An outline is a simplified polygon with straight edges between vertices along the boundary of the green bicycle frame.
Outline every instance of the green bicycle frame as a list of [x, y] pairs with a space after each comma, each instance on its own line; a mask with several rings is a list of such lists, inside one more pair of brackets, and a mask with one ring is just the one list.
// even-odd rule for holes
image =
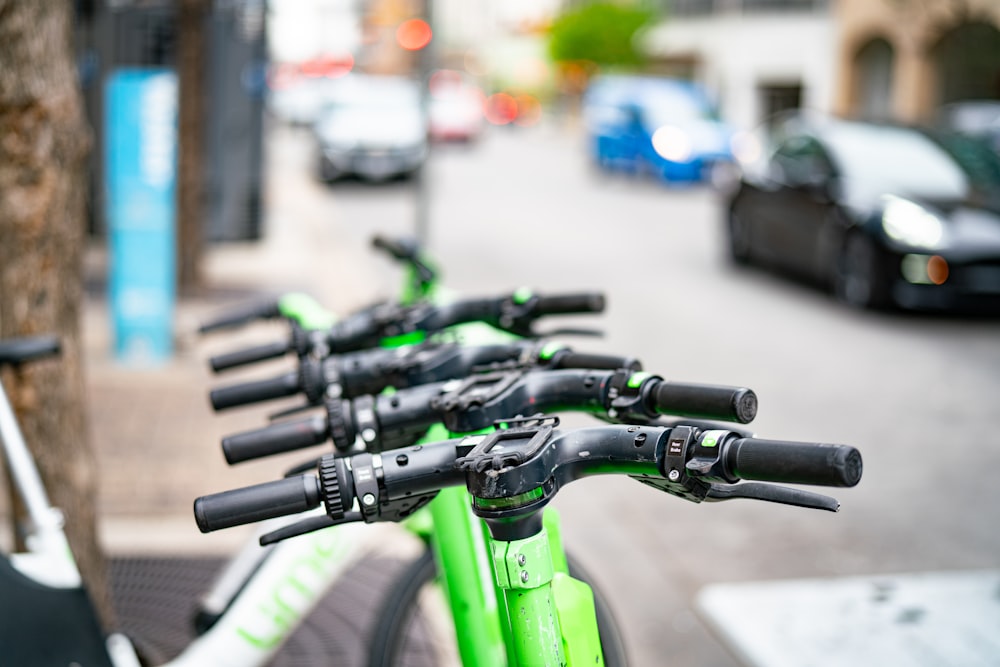
[[[462, 664], [470, 667], [604, 665], [592, 592], [588, 584], [570, 577], [561, 536], [558, 515], [551, 507], [543, 510], [543, 529], [538, 535], [516, 542], [500, 542], [492, 539], [484, 523], [471, 513], [471, 498], [464, 487], [444, 488], [427, 507], [433, 523], [428, 536], [438, 569], [440, 582], [454, 623], [456, 640]], [[437, 424], [429, 430], [421, 442], [434, 442], [456, 437]]]
[[510, 542], [489, 540], [498, 588], [504, 597], [512, 644], [508, 664], [529, 667], [559, 667], [579, 665], [604, 665], [604, 659], [600, 641], [592, 590], [583, 582], [556, 568], [554, 561], [558, 560], [562, 552], [555, 551], [548, 531], [544, 526], [539, 533], [526, 539]]
[[[535, 536], [516, 542], [494, 542], [484, 524], [471, 513], [471, 498], [463, 487], [455, 487], [442, 490], [415, 524], [430, 516], [429, 540], [454, 626], [458, 652], [464, 666], [472, 667], [604, 665], [592, 592], [588, 585], [569, 576], [557, 513], [548, 507], [543, 514], [543, 530]], [[330, 328], [336, 321], [336, 316], [306, 294], [290, 293], [279, 298], [280, 314], [308, 330]], [[399, 300], [403, 304], [446, 298], [436, 283], [420, 287], [411, 267]], [[470, 323], [454, 328], [467, 343], [517, 338], [481, 323]], [[383, 348], [419, 343], [426, 337], [421, 331], [411, 335], [382, 340]], [[421, 441], [432, 442], [455, 437], [442, 426], [433, 426]]]

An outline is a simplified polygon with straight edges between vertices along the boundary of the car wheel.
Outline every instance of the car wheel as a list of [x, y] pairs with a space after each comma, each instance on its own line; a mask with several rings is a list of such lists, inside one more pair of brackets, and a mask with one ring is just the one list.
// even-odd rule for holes
[[886, 307], [888, 303], [887, 288], [880, 265], [876, 246], [869, 237], [856, 231], [847, 237], [840, 253], [835, 270], [834, 291], [839, 299], [852, 307], [878, 309]]
[[750, 235], [749, 226], [745, 219], [730, 208], [728, 215], [728, 220], [727, 229], [728, 233], [730, 257], [733, 262], [744, 265], [750, 263]]

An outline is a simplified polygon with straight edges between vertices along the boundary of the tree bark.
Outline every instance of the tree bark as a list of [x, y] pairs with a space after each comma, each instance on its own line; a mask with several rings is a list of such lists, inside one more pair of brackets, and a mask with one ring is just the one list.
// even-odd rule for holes
[[178, 126], [177, 262], [178, 288], [179, 294], [195, 294], [204, 286], [201, 268], [204, 243], [203, 231], [206, 218], [205, 185], [205, 158], [204, 139], [206, 132], [206, 106], [205, 83], [207, 71], [207, 45], [206, 24], [210, 3], [206, 0], [181, 0], [178, 5], [177, 27], [178, 43], [177, 69], [179, 93]]
[[60, 336], [64, 352], [58, 360], [35, 363], [5, 375], [4, 382], [53, 503], [65, 513], [67, 535], [82, 575], [107, 628], [113, 620], [104, 558], [96, 533], [97, 476], [95, 460], [88, 435], [81, 347], [81, 306], [83, 302], [82, 255], [86, 225], [86, 157], [93, 141], [83, 111], [74, 58], [72, 3], [28, 0], [0, 0], [0, 149], [0, 337], [53, 333]]

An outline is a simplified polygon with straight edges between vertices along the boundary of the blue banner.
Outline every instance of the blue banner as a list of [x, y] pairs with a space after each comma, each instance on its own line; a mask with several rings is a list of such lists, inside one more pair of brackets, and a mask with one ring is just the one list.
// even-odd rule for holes
[[163, 362], [173, 354], [173, 319], [175, 292], [175, 204], [177, 113], [177, 81], [171, 69], [122, 69], [110, 75], [105, 87], [105, 174], [109, 251], [109, 301], [112, 321], [115, 356], [121, 360], [140, 364]]

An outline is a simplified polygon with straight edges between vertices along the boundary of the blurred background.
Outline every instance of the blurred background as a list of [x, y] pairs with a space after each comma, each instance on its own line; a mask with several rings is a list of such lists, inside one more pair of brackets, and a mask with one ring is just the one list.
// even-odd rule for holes
[[[225, 556], [248, 535], [238, 530], [200, 536], [189, 511], [193, 497], [278, 477], [295, 457], [227, 467], [218, 448], [221, 436], [263, 425], [268, 407], [215, 416], [207, 402], [209, 355], [283, 337], [280, 324], [261, 324], [232, 335], [198, 338], [194, 330], [210, 313], [256, 299], [301, 290], [340, 313], [398, 294], [400, 271], [369, 248], [373, 234], [415, 237], [438, 264], [446, 285], [468, 295], [499, 295], [524, 284], [543, 292], [603, 290], [609, 300], [600, 338], [568, 340], [575, 348], [633, 355], [666, 379], [749, 386], [759, 394], [758, 436], [855, 444], [866, 459], [861, 485], [836, 492], [843, 509], [831, 515], [761, 503], [692, 506], [623, 478], [586, 480], [559, 494], [568, 544], [609, 597], [636, 665], [1000, 665], [999, 490], [989, 474], [1000, 467], [1000, 441], [994, 428], [1000, 385], [1000, 7], [995, 0], [647, 0], [595, 3], [578, 0], [94, 0], [75, 3], [73, 58], [90, 131], [79, 302], [83, 404], [95, 468], [96, 551], [111, 562], [109, 587], [127, 629], [130, 610], [123, 564], [145, 556]], [[712, 585], [805, 581], [791, 599], [760, 588], [758, 605], [740, 606], [739, 590]], [[278, 360], [224, 379], [228, 382], [291, 370]], [[909, 590], [915, 576], [932, 592], [894, 605], [891, 590]], [[856, 597], [838, 597], [837, 582], [862, 582]], [[18, 334], [12, 310], [0, 310], [4, 335]], [[960, 594], [944, 574], [973, 576]], [[783, 657], [759, 648], [785, 640]]]

